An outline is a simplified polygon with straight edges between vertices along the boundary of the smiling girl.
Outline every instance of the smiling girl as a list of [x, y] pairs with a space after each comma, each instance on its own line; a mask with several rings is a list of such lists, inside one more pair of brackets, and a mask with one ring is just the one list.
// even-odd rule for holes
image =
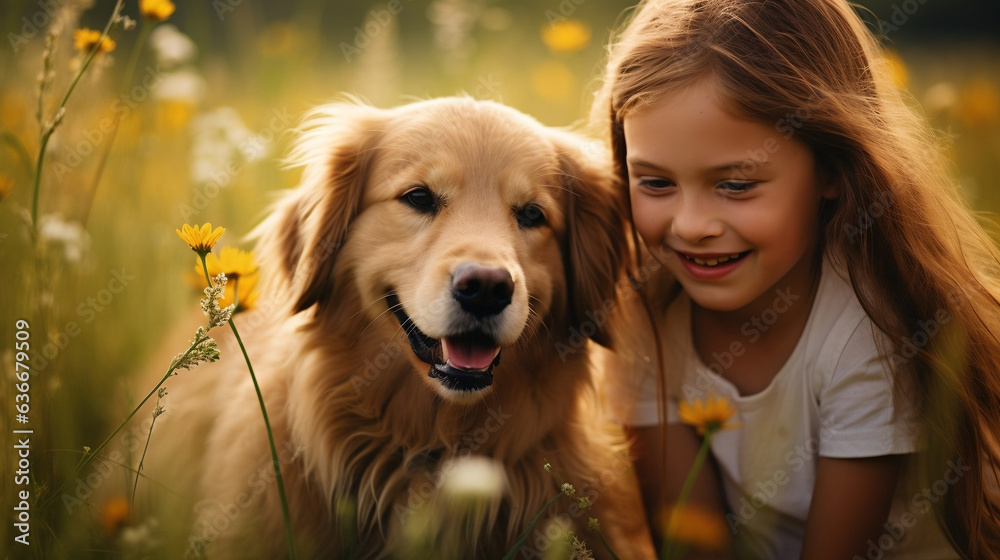
[[[997, 249], [963, 202], [927, 127], [907, 108], [888, 75], [878, 42], [844, 0], [661, 0], [642, 3], [616, 42], [593, 114], [610, 130], [617, 170], [627, 189], [639, 249], [660, 257], [665, 272], [645, 284], [658, 348], [640, 350], [659, 366], [640, 383], [624, 371], [616, 393], [634, 398], [627, 416], [651, 522], [664, 504], [676, 500], [701, 441], [694, 431], [677, 420], [676, 403], [713, 394], [727, 398], [738, 409], [739, 430], [718, 433], [710, 442], [714, 466], [699, 477], [692, 500], [720, 510], [733, 532], [736, 557], [825, 559], [906, 557], [911, 558], [997, 558], [1000, 542], [996, 487], [1000, 399], [1000, 315]], [[667, 394], [665, 414], [659, 410], [663, 386]]]

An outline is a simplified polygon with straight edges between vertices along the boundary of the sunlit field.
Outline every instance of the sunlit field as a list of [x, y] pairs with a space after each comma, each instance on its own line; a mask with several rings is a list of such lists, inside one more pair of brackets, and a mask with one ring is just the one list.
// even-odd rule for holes
[[[137, 0], [127, 0], [122, 13], [136, 21], [135, 27], [115, 26], [109, 34], [115, 45], [95, 55], [76, 84], [72, 83], [87, 58], [73, 35], [79, 28], [104, 29], [114, 2], [4, 0], [0, 22], [5, 38], [0, 53], [0, 396], [0, 501], [3, 505], [2, 548], [10, 558], [141, 558], [156, 542], [158, 526], [128, 516], [130, 489], [118, 463], [105, 462], [112, 474], [89, 468], [73, 471], [87, 451], [102, 443], [152, 387], [150, 372], [165, 372], [171, 356], [184, 349], [192, 333], [178, 328], [199, 314], [198, 259], [174, 231], [186, 223], [226, 227], [220, 246], [253, 247], [242, 239], [263, 216], [276, 191], [297, 185], [297, 173], [282, 166], [296, 125], [311, 107], [350, 95], [385, 108], [418, 99], [460, 94], [506, 103], [554, 127], [581, 124], [587, 116], [610, 34], [631, 2], [587, 0], [506, 3], [486, 0], [398, 0], [364, 3], [304, 1], [284, 3], [249, 0], [183, 1], [162, 23], [139, 15]], [[977, 34], [916, 37], [902, 30], [887, 45], [899, 85], [936, 129], [969, 203], [991, 222], [1000, 205], [1000, 45]], [[30, 331], [30, 390], [25, 422], [18, 421], [17, 336], [18, 331]], [[123, 446], [119, 463], [133, 465], [147, 434], [150, 417], [146, 409], [121, 433], [139, 444]], [[18, 491], [30, 487], [30, 545], [15, 543]], [[21, 436], [12, 430], [30, 430], [30, 467], [19, 475], [16, 446]], [[54, 125], [41, 168], [37, 167], [42, 137]], [[870, 6], [881, 19], [892, 15], [888, 2]], [[169, 380], [178, 384], [200, 372], [195, 368]], [[16, 484], [17, 476], [28, 476], [29, 485]]]

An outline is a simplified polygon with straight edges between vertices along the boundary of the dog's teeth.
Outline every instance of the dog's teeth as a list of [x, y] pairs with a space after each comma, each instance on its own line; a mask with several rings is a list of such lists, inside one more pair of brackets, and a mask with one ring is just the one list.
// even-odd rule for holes
[[443, 340], [440, 346], [441, 347], [442, 355], [442, 362], [447, 363], [448, 363], [449, 356], [448, 349], [448, 344], [445, 344]]

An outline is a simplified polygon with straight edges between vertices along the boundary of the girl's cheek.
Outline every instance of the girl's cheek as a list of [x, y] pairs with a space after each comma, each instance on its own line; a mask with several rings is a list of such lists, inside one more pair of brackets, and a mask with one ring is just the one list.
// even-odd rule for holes
[[644, 204], [638, 202], [633, 204], [632, 212], [636, 229], [643, 241], [649, 246], [658, 246], [664, 237], [668, 222], [668, 216], [663, 212], [658, 212], [649, 204]]

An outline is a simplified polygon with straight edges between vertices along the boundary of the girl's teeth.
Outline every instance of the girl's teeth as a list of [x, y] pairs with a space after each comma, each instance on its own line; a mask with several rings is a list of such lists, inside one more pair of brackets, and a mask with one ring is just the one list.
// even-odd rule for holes
[[704, 260], [692, 257], [689, 258], [697, 264], [704, 266], [715, 266], [722, 263], [739, 258], [740, 254], [734, 254], [732, 255], [720, 257], [716, 259], [712, 259]]

